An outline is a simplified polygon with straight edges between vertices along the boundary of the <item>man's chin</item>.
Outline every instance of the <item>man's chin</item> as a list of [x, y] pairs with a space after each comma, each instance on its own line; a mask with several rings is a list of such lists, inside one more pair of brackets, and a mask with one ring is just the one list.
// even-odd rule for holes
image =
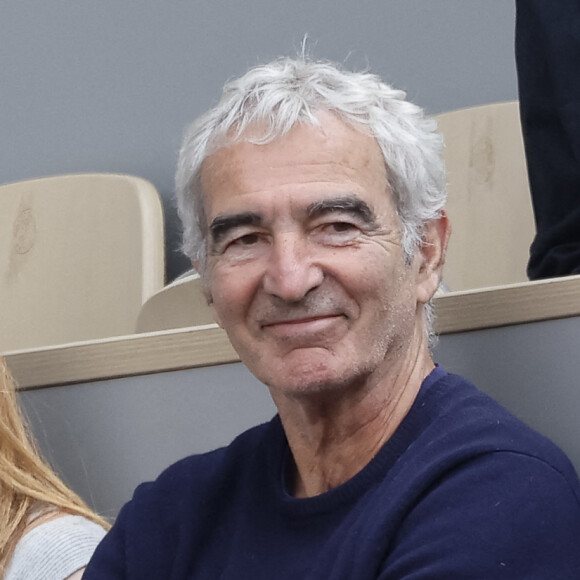
[[275, 348], [255, 349], [239, 352], [241, 359], [255, 376], [271, 390], [272, 394], [276, 392], [297, 396], [335, 391], [343, 387], [345, 383], [352, 382], [356, 374], [355, 367], [359, 366], [349, 350], [341, 347], [335, 343], [329, 346], [312, 345], [286, 349], [286, 345], [279, 345]]
[[311, 359], [301, 361], [295, 356], [293, 362], [271, 373], [264, 381], [273, 392], [278, 392], [287, 396], [298, 398], [322, 395], [326, 393], [337, 393], [353, 382], [354, 374], [351, 369], [342, 368], [338, 365], [328, 365], [319, 361], [315, 362]]

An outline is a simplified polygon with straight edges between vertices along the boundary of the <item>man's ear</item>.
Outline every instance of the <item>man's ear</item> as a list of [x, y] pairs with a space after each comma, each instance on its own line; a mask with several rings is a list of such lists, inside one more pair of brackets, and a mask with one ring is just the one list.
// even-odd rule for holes
[[429, 221], [425, 226], [422, 242], [418, 249], [416, 258], [419, 258], [419, 267], [417, 277], [417, 301], [422, 304], [426, 303], [433, 297], [440, 283], [442, 276], [442, 271], [449, 239], [451, 232], [451, 227], [446, 212], [442, 211], [441, 217]]

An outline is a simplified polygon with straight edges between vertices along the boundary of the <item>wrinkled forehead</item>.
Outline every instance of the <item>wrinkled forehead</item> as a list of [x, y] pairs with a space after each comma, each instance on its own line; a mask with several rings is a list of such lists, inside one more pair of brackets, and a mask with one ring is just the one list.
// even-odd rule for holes
[[225, 179], [236, 179], [236, 183], [252, 187], [244, 178], [249, 177], [263, 181], [262, 186], [276, 186], [279, 180], [291, 180], [295, 177], [297, 182], [315, 180], [369, 182], [368, 187], [378, 182], [387, 187], [387, 177], [382, 153], [374, 138], [350, 126], [333, 116], [327, 115], [319, 125], [305, 124], [296, 125], [284, 135], [265, 142], [259, 139], [263, 134], [261, 126], [253, 126], [244, 134], [233, 139], [206, 158], [201, 167], [201, 184], [205, 196], [210, 195], [222, 186]]
[[[283, 131], [263, 121], [253, 123], [245, 127], [243, 131], [237, 125], [224, 134], [216, 134], [208, 146], [206, 156], [200, 167], [200, 185], [205, 198], [209, 193], [208, 182], [214, 182], [220, 179], [220, 174], [229, 173], [233, 170], [243, 173], [246, 165], [263, 163], [264, 169], [269, 169], [273, 150], [282, 153], [282, 159], [287, 159], [290, 164], [294, 163], [306, 165], [312, 160], [312, 164], [323, 161], [352, 166], [353, 170], [364, 171], [372, 167], [375, 171], [380, 170], [384, 175], [384, 183], [388, 187], [387, 169], [382, 151], [369, 128], [359, 123], [347, 122], [336, 114], [326, 111], [319, 111], [313, 118], [297, 122]], [[310, 156], [315, 152], [316, 160]]]

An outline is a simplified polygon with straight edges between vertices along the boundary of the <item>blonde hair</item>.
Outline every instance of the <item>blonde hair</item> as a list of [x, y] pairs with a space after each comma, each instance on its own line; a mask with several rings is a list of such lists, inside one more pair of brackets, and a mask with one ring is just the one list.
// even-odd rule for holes
[[57, 512], [83, 516], [107, 529], [111, 526], [90, 509], [81, 498], [64, 484], [46, 461], [41, 456], [25, 422], [16, 398], [15, 383], [3, 358], [0, 354], [0, 577], [2, 576], [16, 544], [31, 522], [31, 518], [42, 508], [53, 509]]

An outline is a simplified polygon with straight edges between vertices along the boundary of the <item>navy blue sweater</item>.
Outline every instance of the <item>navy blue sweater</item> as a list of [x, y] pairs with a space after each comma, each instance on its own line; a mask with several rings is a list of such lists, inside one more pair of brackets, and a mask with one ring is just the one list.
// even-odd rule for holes
[[286, 492], [284, 472], [291, 457], [279, 418], [246, 432], [226, 448], [182, 460], [165, 471], [155, 482], [140, 485], [131, 501], [122, 510], [113, 529], [98, 548], [83, 579], [180, 580], [184, 579], [319, 580], [426, 580], [507, 579], [578, 580], [580, 576], [580, 485], [571, 463], [551, 442], [534, 432], [462, 378], [436, 368], [425, 381], [412, 408], [392, 438], [360, 473], [339, 487], [313, 498], [297, 499]]

